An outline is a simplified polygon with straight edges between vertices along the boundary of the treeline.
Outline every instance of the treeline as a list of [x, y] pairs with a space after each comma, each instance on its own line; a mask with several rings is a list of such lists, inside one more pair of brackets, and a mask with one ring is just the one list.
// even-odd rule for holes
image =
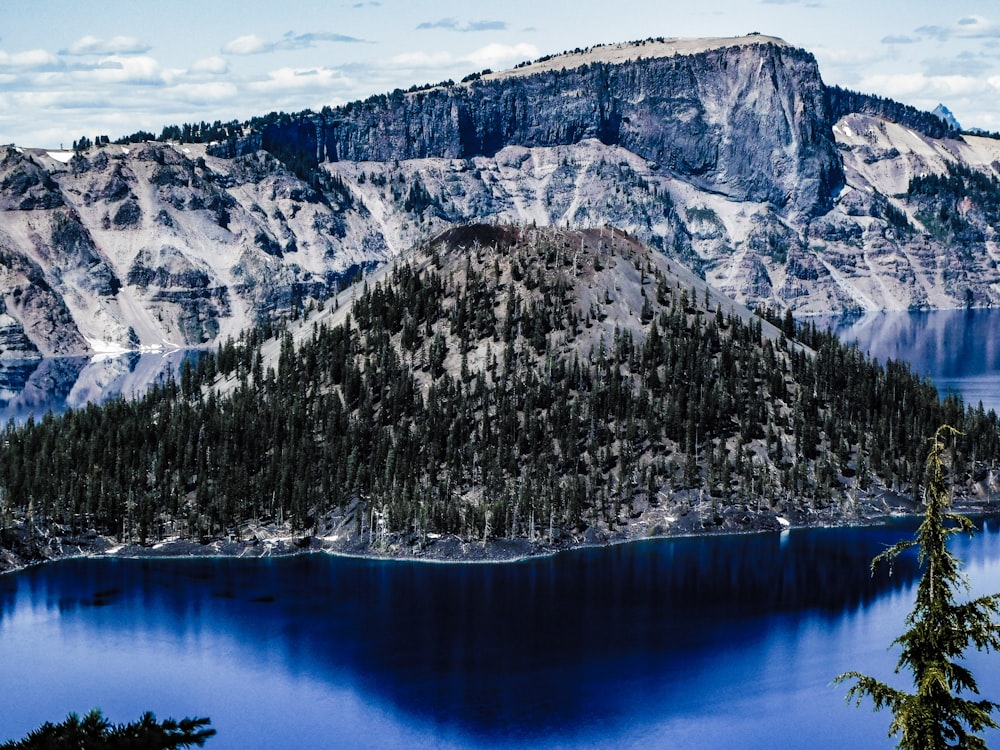
[[825, 86], [825, 94], [831, 125], [844, 116], [855, 113], [877, 116], [912, 129], [932, 138], [958, 137], [958, 132], [941, 119], [932, 113], [873, 94], [866, 94], [845, 89], [838, 86]]
[[[955, 477], [977, 475], [1000, 456], [997, 416], [946, 398], [900, 363], [876, 364], [828, 333], [778, 320], [793, 337], [764, 335], [764, 320], [725, 312], [708, 294], [679, 283], [646, 253], [616, 251], [583, 238], [571, 254], [560, 241], [513, 242], [499, 251], [481, 245], [463, 252], [437, 246], [427, 260], [397, 266], [382, 282], [353, 289], [357, 299], [339, 325], [315, 322], [300, 343], [283, 330], [276, 366], [266, 365], [261, 348], [271, 331], [250, 331], [136, 401], [120, 400], [6, 428], [0, 453], [0, 527], [18, 515], [147, 542], [172, 532], [197, 537], [243, 534], [246, 522], [288, 522], [298, 533], [319, 533], [330, 516], [353, 518], [354, 530], [382, 540], [389, 534], [452, 533], [471, 540], [498, 537], [556, 538], [565, 530], [617, 526], [648, 505], [712, 503], [709, 525], [736, 508], [806, 513], [847, 506], [851, 494], [884, 487], [916, 495], [922, 486], [928, 436], [945, 421], [964, 432], [956, 449]], [[629, 294], [621, 267], [638, 272], [642, 308], [615, 326], [616, 296]]]
[[958, 163], [947, 163], [947, 172], [941, 174], [931, 173], [914, 176], [908, 184], [907, 198], [918, 207], [916, 215], [932, 235], [942, 240], [953, 241], [968, 252], [967, 246], [986, 242], [986, 227], [1000, 227], [1000, 180], [992, 176]]

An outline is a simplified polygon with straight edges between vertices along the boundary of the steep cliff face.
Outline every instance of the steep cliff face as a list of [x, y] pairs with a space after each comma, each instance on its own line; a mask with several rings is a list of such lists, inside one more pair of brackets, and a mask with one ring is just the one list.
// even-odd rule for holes
[[887, 101], [824, 87], [812, 56], [775, 39], [753, 36], [732, 40], [671, 40], [601, 47], [546, 59], [460, 84], [391, 94], [316, 114], [267, 116], [247, 123], [240, 138], [213, 144], [152, 143], [94, 148], [76, 155], [0, 146], [0, 356], [29, 356], [212, 344], [268, 316], [283, 316], [309, 298], [327, 297], [352, 272], [387, 260], [454, 225], [475, 222], [586, 228], [613, 225], [694, 269], [717, 288], [740, 302], [808, 313], [1000, 304], [1000, 140], [958, 135], [932, 116]]
[[61, 354], [199, 345], [236, 334], [259, 318], [287, 312], [307, 297], [324, 297], [348, 268], [381, 259], [386, 255], [377, 247], [347, 248], [341, 244], [349, 220], [333, 189], [319, 194], [265, 152], [233, 160], [204, 159], [204, 149], [150, 143], [130, 148], [111, 146], [66, 160], [63, 155], [4, 147], [0, 158], [0, 220], [0, 355]]
[[811, 215], [827, 211], [843, 180], [828, 124], [827, 102], [814, 57], [774, 39], [754, 35], [740, 40], [727, 40], [690, 54], [678, 54], [679, 46], [667, 41], [629, 48], [635, 52], [621, 61], [614, 56], [622, 47], [601, 48], [566, 60], [569, 66], [540, 65], [509, 73], [479, 77], [470, 83], [409, 93], [397, 92], [305, 118], [285, 119], [265, 125], [258, 134], [216, 148], [216, 153], [232, 156], [271, 146], [298, 151], [306, 162], [343, 161], [387, 162], [434, 157], [458, 159], [494, 155], [508, 146], [551, 147], [572, 145], [590, 139], [621, 147], [698, 186], [740, 201], [765, 201], [796, 214]]

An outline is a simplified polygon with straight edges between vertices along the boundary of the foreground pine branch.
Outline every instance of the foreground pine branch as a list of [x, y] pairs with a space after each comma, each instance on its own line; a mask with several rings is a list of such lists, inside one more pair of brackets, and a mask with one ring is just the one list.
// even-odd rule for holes
[[999, 726], [991, 715], [999, 705], [989, 700], [964, 698], [962, 694], [980, 695], [976, 679], [960, 661], [969, 646], [981, 651], [1000, 648], [1000, 627], [994, 618], [1000, 610], [1000, 595], [985, 596], [960, 604], [955, 595], [970, 588], [959, 561], [947, 548], [947, 540], [953, 533], [973, 533], [973, 523], [966, 517], [950, 511], [949, 491], [945, 479], [944, 451], [946, 438], [959, 433], [945, 424], [936, 431], [926, 464], [928, 477], [925, 515], [914, 540], [898, 543], [874, 559], [871, 567], [891, 561], [909, 548], [917, 547], [923, 573], [918, 585], [914, 608], [907, 618], [908, 629], [893, 642], [902, 648], [895, 672], [912, 672], [914, 692], [910, 693], [892, 687], [872, 677], [853, 671], [836, 676], [835, 683], [853, 682], [846, 698], [859, 705], [865, 696], [870, 697], [876, 710], [888, 709], [893, 715], [889, 736], [900, 736], [898, 747], [907, 750], [937, 750], [941, 748], [986, 749], [986, 743], [977, 733]]
[[71, 748], [83, 750], [111, 749], [120, 750], [170, 750], [204, 745], [205, 741], [217, 733], [214, 729], [208, 728], [210, 720], [206, 718], [158, 721], [152, 713], [147, 712], [138, 721], [126, 724], [113, 725], [95, 708], [82, 719], [72, 712], [63, 723], [54, 724], [47, 722], [23, 739], [0, 744], [0, 750], [59, 750], [63, 748]]

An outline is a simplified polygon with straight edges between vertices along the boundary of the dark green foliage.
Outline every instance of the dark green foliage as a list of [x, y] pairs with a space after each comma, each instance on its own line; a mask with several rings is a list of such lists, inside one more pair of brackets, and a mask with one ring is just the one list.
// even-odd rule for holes
[[[120, 400], [5, 429], [0, 457], [0, 480], [17, 514], [66, 527], [94, 527], [127, 540], [151, 542], [171, 532], [196, 538], [244, 534], [246, 522], [288, 522], [298, 531], [311, 531], [329, 514], [367, 518], [378, 508], [390, 533], [455, 533], [465, 538], [558, 536], [560, 529], [617, 526], [640, 504], [708, 496], [718, 508], [704, 523], [714, 528], [729, 512], [746, 519], [752, 511], [832, 512], [858, 489], [883, 486], [902, 492], [917, 492], [928, 435], [945, 420], [963, 427], [955, 468], [963, 472], [991, 464], [999, 454], [996, 415], [964, 410], [955, 397], [940, 401], [934, 387], [897, 362], [880, 367], [827, 333], [779, 320], [795, 342], [765, 336], [761, 319], [743, 320], [664, 272], [665, 262], [614, 233], [558, 233], [462, 227], [414, 261], [342, 296], [357, 297], [342, 324], [305, 326], [294, 344], [290, 332], [280, 333], [280, 356], [266, 364], [259, 350], [270, 331], [252, 331], [135, 401]], [[637, 309], [617, 326], [607, 315], [629, 292], [622, 269], [633, 272]], [[221, 375], [234, 384], [222, 396], [214, 390]]]
[[115, 140], [115, 144], [123, 145], [131, 143], [140, 143], [157, 140], [154, 134], [150, 132], [139, 130], [127, 136], [121, 137]]
[[415, 179], [411, 182], [409, 191], [403, 205], [405, 211], [422, 215], [430, 208], [436, 209], [436, 213], [440, 213], [441, 209], [438, 202], [427, 190], [423, 184], [419, 179]]
[[907, 237], [913, 234], [915, 230], [905, 212], [899, 209], [894, 205], [884, 196], [879, 193], [875, 193], [872, 198], [872, 207], [871, 214], [876, 217], [884, 219], [889, 225], [897, 230], [902, 236]]
[[211, 722], [206, 718], [157, 721], [153, 714], [147, 712], [138, 721], [121, 725], [113, 725], [104, 718], [100, 711], [94, 709], [82, 719], [76, 714], [70, 714], [64, 722], [55, 725], [46, 723], [21, 740], [8, 742], [0, 745], [0, 750], [167, 750], [195, 746], [202, 747], [206, 740], [217, 733], [214, 729], [208, 728]]
[[984, 226], [1000, 227], [1000, 180], [960, 164], [949, 164], [947, 174], [930, 173], [912, 178], [909, 185], [907, 198], [917, 206], [917, 216], [932, 235], [941, 240], [953, 242], [960, 247], [985, 241]]
[[910, 548], [917, 547], [923, 573], [918, 586], [914, 608], [905, 620], [909, 629], [893, 642], [902, 648], [895, 672], [911, 672], [915, 691], [911, 694], [856, 671], [837, 676], [836, 682], [853, 681], [847, 697], [860, 703], [866, 695], [872, 699], [875, 710], [888, 709], [894, 716], [888, 734], [901, 736], [897, 746], [906, 750], [942, 750], [946, 748], [986, 749], [985, 742], [973, 733], [998, 726], [991, 716], [998, 704], [988, 700], [971, 700], [960, 696], [964, 693], [979, 694], [975, 678], [961, 660], [969, 646], [981, 650], [1000, 649], [1000, 628], [995, 619], [1000, 610], [1000, 595], [984, 596], [968, 602], [957, 602], [956, 595], [969, 589], [965, 576], [960, 572], [960, 561], [947, 549], [947, 537], [960, 532], [971, 534], [974, 528], [969, 518], [949, 511], [949, 491], [945, 479], [944, 454], [946, 437], [957, 434], [955, 430], [943, 425], [934, 435], [926, 464], [928, 479], [924, 519], [913, 541], [900, 542], [873, 560], [872, 567], [891, 561]]
[[165, 126], [157, 140], [162, 141], [176, 141], [180, 143], [208, 143], [214, 141], [220, 141], [240, 132], [240, 125], [236, 120], [224, 123], [218, 120], [211, 124], [203, 121], [199, 123], [185, 123], [180, 126], [175, 125]]

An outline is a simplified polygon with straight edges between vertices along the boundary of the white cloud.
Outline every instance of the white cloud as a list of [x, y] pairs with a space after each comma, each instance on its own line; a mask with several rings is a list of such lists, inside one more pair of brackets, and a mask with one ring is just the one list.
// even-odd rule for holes
[[391, 67], [411, 69], [444, 68], [455, 64], [456, 60], [452, 54], [446, 51], [440, 51], [431, 53], [420, 51], [418, 52], [404, 53], [393, 56], [388, 62]]
[[217, 56], [214, 56], [198, 60], [191, 65], [189, 71], [194, 74], [223, 75], [229, 72], [229, 66], [227, 62], [224, 58]]
[[335, 43], [363, 43], [363, 39], [331, 32], [311, 32], [299, 34], [289, 31], [279, 39], [274, 41], [267, 41], [254, 34], [244, 35], [228, 42], [221, 48], [222, 54], [237, 55], [253, 55], [284, 51], [300, 50], [314, 47], [318, 42]]
[[465, 55], [457, 56], [445, 51], [428, 52], [420, 51], [396, 55], [389, 60], [388, 65], [393, 68], [424, 71], [462, 68], [466, 73], [488, 68], [499, 69], [524, 60], [537, 58], [540, 54], [535, 44], [521, 43], [510, 45], [496, 43], [484, 46]]
[[80, 81], [92, 81], [104, 84], [123, 84], [160, 85], [166, 82], [160, 65], [154, 58], [146, 56], [110, 56], [103, 59], [98, 67], [87, 70], [74, 71], [71, 75]]
[[78, 40], [59, 53], [65, 55], [121, 55], [144, 54], [152, 48], [133, 37], [123, 36], [117, 36], [106, 40], [91, 35], [87, 35]]
[[884, 59], [885, 51], [872, 47], [844, 47], [840, 48], [826, 47], [815, 47], [810, 50], [818, 60], [821, 70], [825, 71], [828, 66], [847, 66], [868, 65]]
[[973, 15], [961, 18], [953, 27], [953, 35], [968, 38], [990, 38], [1000, 36], [1000, 24], [994, 21], [978, 16]]
[[[92, 109], [102, 109], [111, 106], [113, 102], [104, 94], [78, 88], [65, 88], [61, 89], [22, 91], [10, 97], [12, 106], [27, 109], [41, 109], [57, 111], [62, 110]], [[36, 145], [30, 143], [26, 145]]]
[[246, 55], [259, 54], [268, 51], [266, 42], [254, 34], [251, 34], [238, 37], [225, 44], [221, 50], [223, 54], [240, 55]]
[[0, 50], [0, 68], [5, 68], [33, 70], [55, 69], [61, 67], [61, 61], [46, 50], [37, 49], [12, 54]]
[[873, 74], [861, 77], [861, 90], [877, 92], [882, 95], [902, 101], [911, 102], [917, 100], [936, 100], [941, 101], [956, 97], [983, 95], [995, 96], [998, 92], [994, 80], [965, 75], [928, 75], [921, 73]]
[[485, 20], [461, 22], [454, 18], [446, 18], [436, 21], [428, 21], [418, 24], [416, 30], [432, 30], [437, 29], [461, 32], [500, 31], [506, 30], [509, 26], [506, 22], [494, 20]]
[[539, 51], [534, 45], [526, 43], [513, 44], [515, 45], [495, 44], [490, 44], [462, 58], [462, 62], [468, 62], [475, 68], [502, 68], [511, 64], [539, 57]]
[[350, 81], [339, 71], [328, 68], [294, 68], [287, 67], [271, 71], [266, 79], [252, 82], [247, 85], [248, 90], [264, 93], [288, 94], [294, 92], [309, 92], [322, 91], [331, 93], [334, 89], [352, 85]]
[[207, 104], [212, 105], [235, 99], [239, 94], [239, 89], [235, 84], [227, 82], [207, 82], [205, 83], [186, 83], [175, 86], [170, 92], [173, 99], [193, 104]]
[[954, 38], [975, 39], [1000, 38], [1000, 26], [997, 22], [978, 15], [972, 15], [961, 18], [951, 26], [922, 26], [916, 29], [916, 33], [945, 40]]

